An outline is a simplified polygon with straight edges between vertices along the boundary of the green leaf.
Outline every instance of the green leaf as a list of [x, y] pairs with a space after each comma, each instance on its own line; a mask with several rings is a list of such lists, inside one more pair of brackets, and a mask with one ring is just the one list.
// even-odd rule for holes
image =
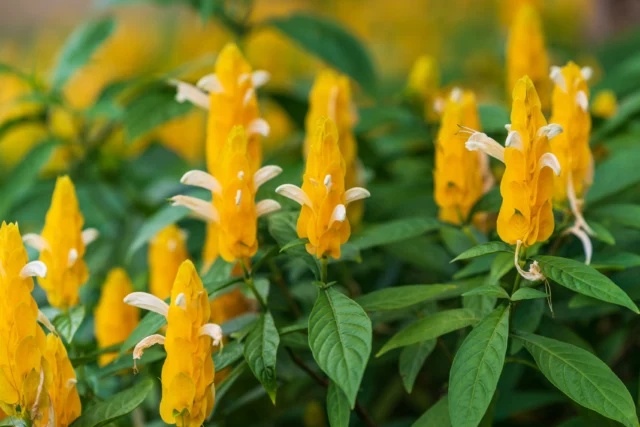
[[[608, 222], [622, 226], [636, 229], [640, 229], [640, 205], [628, 204], [607, 204], [588, 211], [590, 214]], [[591, 224], [591, 220], [587, 223]]]
[[137, 345], [139, 341], [157, 332], [162, 326], [166, 325], [167, 321], [165, 317], [155, 312], [148, 312], [142, 319], [122, 345], [120, 349], [120, 356]]
[[476, 313], [480, 320], [493, 311], [496, 305], [498, 299], [494, 296], [480, 295], [472, 295], [468, 296], [463, 296], [462, 303], [462, 307], [466, 309], [470, 309], [476, 312]]
[[451, 332], [477, 323], [480, 319], [476, 311], [468, 309], [454, 309], [436, 313], [425, 317], [418, 320], [396, 334], [384, 345], [376, 355], [378, 357], [387, 352], [393, 349], [410, 345], [435, 338]]
[[72, 427], [99, 427], [104, 426], [130, 413], [142, 403], [153, 388], [153, 380], [147, 377], [139, 382], [134, 386], [116, 394], [104, 401], [95, 404], [85, 411], [72, 425]]
[[575, 402], [604, 416], [620, 422], [629, 427], [638, 427], [638, 421], [635, 405], [629, 391], [622, 382], [610, 369], [606, 364], [590, 353], [578, 347], [548, 338], [528, 333], [516, 333], [515, 337], [523, 342], [525, 347], [533, 357], [541, 371], [551, 383]]
[[443, 243], [449, 252], [453, 254], [467, 251], [474, 246], [474, 241], [461, 229], [457, 227], [443, 225], [440, 229], [440, 233]]
[[320, 367], [345, 393], [353, 410], [360, 383], [371, 351], [372, 333], [371, 321], [362, 308], [355, 302], [332, 287], [327, 289], [320, 289], [309, 318], [309, 345], [312, 351], [314, 358]]
[[629, 252], [612, 252], [608, 251], [604, 253], [598, 253], [594, 256], [590, 265], [593, 268], [600, 271], [623, 270], [640, 266], [640, 255]]
[[640, 180], [640, 170], [637, 166], [640, 162], [640, 149], [636, 146], [628, 149], [619, 150], [603, 161], [596, 168], [595, 174], [598, 178], [594, 182], [586, 196], [586, 201], [587, 205], [600, 201], [621, 191], [639, 182]]
[[281, 253], [286, 251], [289, 249], [296, 247], [305, 245], [309, 243], [309, 239], [307, 238], [300, 238], [290, 242], [282, 247], [281, 247], [279, 252]]
[[499, 378], [503, 368], [506, 351], [509, 328], [509, 314], [510, 310], [508, 305], [501, 305], [481, 321], [468, 335], [457, 352], [450, 372], [449, 389], [449, 411], [452, 423], [454, 427], [476, 426], [480, 423], [491, 401], [496, 389]]
[[164, 206], [146, 220], [139, 230], [127, 252], [127, 259], [129, 259], [145, 244], [153, 238], [156, 234], [169, 225], [173, 224], [187, 216], [190, 212], [189, 208], [184, 207]]
[[322, 59], [340, 71], [348, 75], [355, 81], [367, 92], [374, 96], [376, 92], [376, 75], [372, 61], [364, 46], [356, 38], [337, 23], [327, 19], [312, 15], [297, 13], [287, 17], [274, 19], [267, 22], [301, 45], [306, 50]]
[[83, 25], [74, 31], [66, 41], [53, 73], [52, 85], [59, 90], [73, 74], [78, 69], [87, 63], [102, 43], [111, 35], [115, 28], [116, 22], [111, 16], [91, 21]]
[[496, 241], [494, 242], [489, 242], [482, 244], [476, 246], [464, 252], [450, 262], [479, 257], [484, 255], [497, 253], [504, 252], [513, 254], [514, 252], [513, 248], [505, 243]]
[[449, 409], [448, 396], [444, 396], [424, 413], [411, 427], [451, 427], [451, 422], [449, 414]]
[[432, 218], [407, 218], [387, 222], [367, 228], [360, 233], [352, 236], [349, 243], [361, 250], [403, 241], [415, 237], [419, 236], [427, 232], [437, 229], [441, 225], [438, 221]]
[[469, 217], [472, 217], [475, 213], [482, 212], [497, 213], [501, 207], [502, 201], [502, 197], [499, 190], [499, 186], [496, 186], [483, 195], [473, 207], [470, 212]]
[[78, 305], [69, 309], [65, 314], [65, 311], [54, 318], [53, 323], [59, 335], [61, 335], [67, 343], [72, 343], [74, 336], [85, 317], [85, 307], [82, 305]]
[[131, 370], [135, 366], [139, 368], [146, 365], [166, 358], [166, 352], [159, 346], [154, 346], [154, 347], [147, 349], [139, 360], [134, 361], [133, 357], [129, 354], [115, 360], [101, 368], [99, 370], [96, 374], [96, 378], [105, 378], [116, 374], [125, 370]]
[[[514, 312], [512, 323], [512, 330], [515, 330], [530, 333], [536, 332], [541, 322], [545, 307], [545, 301], [539, 299], [533, 300], [523, 301], [518, 307], [517, 311]], [[522, 342], [517, 340], [512, 340], [511, 345], [510, 354], [513, 355], [517, 354], [522, 348]]]
[[482, 131], [488, 134], [503, 134], [505, 137], [507, 133], [504, 124], [510, 122], [509, 112], [505, 108], [503, 105], [497, 104], [482, 104], [478, 106], [478, 111], [481, 123]]
[[580, 262], [574, 260], [551, 256], [537, 256], [532, 258], [539, 262], [542, 273], [559, 284], [578, 293], [608, 302], [626, 307], [640, 315], [640, 312], [628, 295], [607, 277], [603, 275], [594, 269]]
[[511, 301], [516, 301], [534, 299], [543, 298], [547, 298], [548, 294], [539, 290], [532, 288], [521, 288], [516, 291], [511, 297]]
[[246, 340], [244, 350], [245, 359], [255, 377], [260, 381], [267, 392], [275, 406], [276, 400], [277, 381], [276, 376], [276, 359], [277, 351], [280, 340], [273, 318], [269, 312], [261, 314]]
[[509, 295], [503, 287], [496, 285], [485, 285], [471, 290], [463, 294], [463, 298], [465, 296], [478, 295], [489, 296], [497, 298], [503, 298], [510, 299]]
[[220, 371], [231, 365], [242, 358], [244, 353], [244, 345], [241, 341], [234, 340], [229, 343], [224, 345], [223, 349], [216, 351], [213, 355], [213, 359], [216, 372]]
[[609, 230], [599, 223], [595, 221], [589, 221], [588, 225], [592, 230], [595, 234], [595, 238], [609, 245], [615, 245], [615, 239]]
[[0, 426], [5, 427], [28, 427], [26, 423], [23, 419], [15, 417], [16, 416], [10, 416], [5, 418], [0, 421]]
[[449, 284], [435, 284], [433, 285], [409, 285], [386, 288], [379, 290], [360, 296], [356, 300], [364, 310], [369, 312], [395, 310], [405, 308], [421, 302], [439, 300], [442, 295], [449, 291], [455, 290], [457, 285]]
[[348, 427], [351, 413], [349, 405], [349, 400], [342, 390], [337, 386], [335, 382], [330, 381], [327, 393], [327, 413], [330, 427]]
[[0, 205], [0, 217], [6, 219], [9, 213], [16, 203], [26, 196], [31, 188], [36, 182], [39, 174], [42, 168], [49, 160], [56, 144], [56, 141], [47, 141], [36, 145], [14, 169], [6, 179], [0, 190], [0, 194], [2, 194], [2, 202]]
[[400, 354], [399, 363], [399, 370], [406, 392], [411, 394], [416, 378], [428, 356], [432, 353], [435, 348], [437, 341], [436, 339], [431, 339], [405, 347]]
[[[296, 224], [298, 216], [298, 212], [278, 212], [268, 216], [268, 228], [269, 232], [281, 248], [286, 246], [290, 243], [298, 240], [296, 228]], [[303, 246], [293, 246], [287, 249], [287, 254], [293, 257], [302, 259], [311, 270], [318, 281], [320, 278], [320, 266], [316, 257], [309, 254]]]

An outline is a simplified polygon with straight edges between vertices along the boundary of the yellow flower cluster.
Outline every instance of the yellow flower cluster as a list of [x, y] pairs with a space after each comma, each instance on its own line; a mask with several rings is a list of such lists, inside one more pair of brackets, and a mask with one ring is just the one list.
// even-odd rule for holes
[[186, 246], [186, 233], [173, 224], [166, 227], [162, 230], [150, 241], [148, 254], [149, 276], [149, 287], [152, 294], [163, 300], [170, 296], [173, 283], [179, 268], [183, 261], [189, 258]]
[[440, 72], [435, 58], [425, 55], [421, 55], [415, 62], [409, 74], [406, 91], [409, 96], [417, 98], [423, 105], [425, 119], [429, 121], [436, 121], [438, 117], [438, 113], [435, 109], [435, 105], [440, 87]]

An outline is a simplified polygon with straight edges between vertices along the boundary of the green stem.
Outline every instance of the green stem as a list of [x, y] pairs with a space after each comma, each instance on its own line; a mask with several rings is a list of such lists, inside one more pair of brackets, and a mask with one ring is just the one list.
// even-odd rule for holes
[[245, 283], [251, 290], [263, 309], [266, 311], [267, 309], [267, 305], [262, 296], [258, 291], [255, 286], [252, 274], [249, 272], [243, 259], [240, 259], [240, 264], [242, 268]]
[[321, 264], [321, 282], [326, 285], [327, 281], [328, 273], [328, 258], [327, 256], [323, 256], [320, 260]]

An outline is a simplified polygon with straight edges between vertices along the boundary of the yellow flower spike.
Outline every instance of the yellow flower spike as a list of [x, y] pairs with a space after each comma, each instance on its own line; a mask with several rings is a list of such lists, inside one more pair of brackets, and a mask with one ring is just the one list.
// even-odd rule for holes
[[49, 368], [52, 372], [52, 379], [51, 383], [47, 388], [47, 392], [50, 406], [43, 414], [41, 425], [46, 426], [52, 426], [67, 427], [76, 419], [81, 415], [81, 404], [79, 395], [76, 386], [77, 382], [76, 375], [65, 348], [60, 338], [54, 334], [49, 334], [46, 338], [46, 349], [44, 355]]
[[466, 137], [460, 131], [462, 126], [479, 130], [479, 122], [473, 94], [469, 93], [465, 94], [459, 89], [455, 87], [446, 103], [437, 138], [434, 176], [435, 184], [435, 200], [439, 207], [439, 218], [443, 221], [454, 224], [460, 224], [466, 221], [471, 208], [483, 193], [483, 174], [481, 160], [484, 153], [471, 152], [465, 148]]
[[602, 90], [596, 94], [591, 109], [594, 116], [605, 119], [613, 117], [616, 113], [618, 109], [618, 105], [616, 96], [614, 92], [610, 90]]
[[40, 260], [48, 266], [48, 273], [46, 278], [40, 279], [39, 283], [46, 292], [50, 305], [62, 309], [67, 309], [79, 303], [79, 288], [87, 281], [89, 273], [84, 259], [85, 247], [98, 237], [97, 231], [93, 229], [82, 230], [84, 219], [80, 211], [74, 185], [68, 176], [62, 176], [57, 179], [50, 208], [47, 213], [42, 235], [28, 234], [24, 236], [25, 243], [40, 251]]
[[511, 118], [512, 123], [506, 126], [509, 133], [504, 147], [483, 133], [473, 132], [465, 144], [468, 150], [480, 150], [505, 163], [505, 171], [499, 188], [503, 199], [497, 222], [497, 230], [501, 239], [507, 243], [517, 245], [515, 261], [516, 267], [522, 276], [529, 280], [539, 280], [543, 278], [536, 263], [532, 264], [530, 272], [523, 271], [518, 262], [518, 256], [521, 246], [527, 247], [548, 239], [555, 228], [552, 207], [554, 174], [560, 176], [560, 165], [557, 158], [551, 152], [550, 140], [562, 132], [561, 126], [547, 123], [541, 111], [540, 99], [530, 78], [526, 76], [517, 82], [514, 88]]
[[540, 95], [541, 106], [544, 110], [548, 109], [551, 88], [548, 74], [549, 66], [541, 20], [537, 9], [529, 4], [524, 4], [518, 10], [512, 23], [508, 40], [506, 53], [507, 67], [507, 88], [509, 92], [524, 75], [529, 76]]
[[307, 158], [302, 188], [289, 184], [284, 184], [277, 188], [276, 192], [299, 203], [302, 207], [297, 226], [297, 232], [300, 238], [308, 238], [307, 251], [319, 258], [330, 256], [336, 259], [340, 257], [340, 245], [346, 242], [350, 235], [350, 224], [346, 214], [347, 207], [350, 203], [370, 196], [369, 192], [363, 188], [355, 187], [345, 191], [345, 161], [340, 152], [338, 141], [338, 132], [335, 124], [332, 119], [325, 117], [318, 120], [316, 125], [315, 138], [312, 142]]
[[[131, 282], [125, 270], [121, 268], [115, 268], [110, 271], [102, 288], [100, 299], [95, 311], [95, 334], [99, 348], [104, 348], [124, 342], [139, 322], [139, 313], [138, 309], [124, 304], [123, 299], [128, 295], [133, 292]], [[114, 360], [117, 356], [117, 352], [100, 355], [99, 361], [99, 365], [103, 366]]]
[[0, 230], [0, 313], [2, 317], [0, 324], [0, 408], [7, 414], [31, 420], [42, 415], [42, 411], [49, 406], [43, 387], [45, 379], [50, 379], [50, 375], [43, 360], [46, 344], [45, 334], [37, 323], [38, 319], [46, 319], [39, 311], [36, 303], [31, 294], [34, 286], [32, 277], [37, 276], [41, 278], [47, 274], [47, 267], [40, 261], [29, 262], [17, 225], [2, 223]]
[[174, 278], [179, 268], [183, 261], [189, 258], [186, 246], [186, 233], [175, 225], [172, 224], [160, 231], [151, 241], [149, 245], [148, 260], [150, 273], [149, 278], [149, 287], [152, 294], [163, 300], [170, 296]]
[[417, 58], [409, 74], [406, 90], [407, 94], [420, 100], [424, 106], [424, 111], [425, 117], [429, 122], [438, 120], [439, 113], [436, 109], [434, 104], [436, 101], [440, 87], [440, 74], [437, 62], [433, 56], [423, 55]]
[[158, 334], [143, 339], [134, 350], [134, 360], [140, 359], [145, 349], [154, 344], [163, 344], [167, 354], [161, 373], [162, 389], [162, 398], [160, 406], [160, 414], [164, 422], [182, 427], [196, 427], [201, 425], [213, 409], [215, 396], [214, 385], [214, 367], [211, 355], [213, 347], [221, 344], [223, 337], [221, 327], [210, 322], [210, 310], [208, 296], [192, 262], [186, 259], [181, 265], [175, 279], [171, 294], [171, 306], [153, 295], [137, 292], [126, 297], [124, 301], [128, 304], [158, 312], [167, 318], [166, 338]]

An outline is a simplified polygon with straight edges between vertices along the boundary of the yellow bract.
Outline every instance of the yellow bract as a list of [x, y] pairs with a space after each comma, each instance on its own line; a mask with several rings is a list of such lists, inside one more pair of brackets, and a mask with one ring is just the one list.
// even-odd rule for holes
[[57, 335], [50, 333], [46, 339], [46, 349], [44, 355], [49, 368], [52, 374], [52, 382], [45, 387], [53, 409], [49, 411], [44, 412], [41, 424], [43, 426], [50, 426], [67, 427], [76, 419], [81, 415], [81, 404], [76, 385], [77, 381], [75, 372], [69, 358], [65, 347], [61, 340]]
[[435, 200], [440, 208], [439, 218], [443, 221], [458, 225], [466, 220], [472, 207], [481, 196], [483, 192], [483, 178], [481, 157], [485, 157], [485, 153], [471, 152], [465, 148], [466, 136], [460, 132], [462, 126], [472, 129], [479, 130], [480, 125], [474, 95], [470, 92], [463, 92], [455, 88], [446, 104], [436, 142], [435, 165], [434, 175], [435, 185]]
[[[133, 291], [130, 280], [125, 270], [121, 268], [115, 268], [110, 271], [102, 288], [100, 300], [95, 311], [95, 334], [99, 348], [104, 348], [124, 342], [137, 325], [139, 321], [139, 312], [137, 308], [129, 306], [123, 303], [123, 299]], [[103, 366], [109, 363], [116, 358], [118, 352], [114, 352], [100, 355], [99, 361], [99, 365]]]
[[172, 224], [160, 231], [151, 241], [149, 245], [148, 261], [149, 267], [149, 287], [152, 294], [163, 300], [170, 296], [174, 279], [181, 264], [189, 257], [186, 246], [186, 240], [185, 233], [176, 226]]
[[436, 121], [439, 114], [435, 111], [434, 104], [440, 88], [440, 74], [437, 62], [434, 57], [426, 55], [421, 55], [415, 62], [410, 72], [407, 83], [407, 92], [409, 96], [415, 97], [423, 104], [425, 118], [429, 121]]
[[602, 118], [609, 118], [615, 115], [617, 111], [618, 107], [617, 100], [616, 96], [614, 92], [610, 90], [605, 90], [598, 92], [594, 99], [591, 110], [594, 116]]

